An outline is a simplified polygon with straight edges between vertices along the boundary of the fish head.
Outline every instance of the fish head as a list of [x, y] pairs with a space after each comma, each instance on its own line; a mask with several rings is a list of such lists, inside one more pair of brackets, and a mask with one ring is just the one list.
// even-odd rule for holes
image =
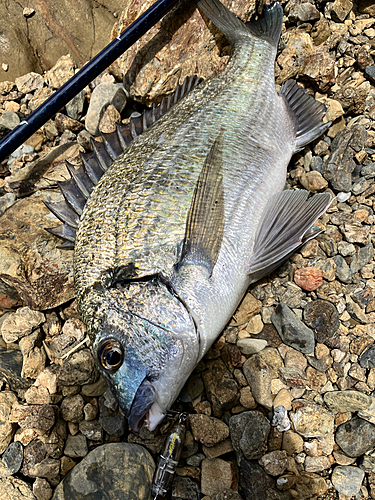
[[150, 431], [155, 429], [177, 397], [189, 375], [199, 360], [200, 346], [195, 324], [184, 304], [164, 285], [156, 281], [143, 283], [139, 282], [109, 290], [106, 299], [105, 313], [101, 315], [93, 346], [94, 353], [101, 371], [108, 382], [123, 412], [128, 419], [130, 426], [135, 430], [139, 429], [144, 419]]

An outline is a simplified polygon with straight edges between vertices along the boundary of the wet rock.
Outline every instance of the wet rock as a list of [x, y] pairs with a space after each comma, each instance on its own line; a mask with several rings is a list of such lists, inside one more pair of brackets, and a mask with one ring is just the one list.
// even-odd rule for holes
[[17, 473], [21, 468], [23, 460], [23, 445], [19, 442], [12, 442], [5, 451], [2, 456], [2, 462], [9, 472], [9, 475], [13, 475]]
[[45, 227], [51, 227], [50, 213], [43, 203], [43, 197], [40, 193], [30, 197], [19, 200], [2, 215], [0, 227], [0, 293], [17, 298], [21, 298], [24, 304], [34, 309], [45, 309], [55, 307], [74, 297], [72, 252], [56, 249], [57, 239], [45, 231]]
[[243, 372], [249, 384], [253, 397], [258, 403], [267, 408], [272, 408], [271, 385], [271, 379], [272, 381], [271, 373], [266, 363], [259, 354], [255, 354], [246, 361], [243, 366]]
[[208, 400], [211, 402], [214, 416], [220, 418], [226, 409], [235, 405], [239, 398], [238, 385], [221, 359], [218, 359], [207, 362], [207, 370], [202, 373], [202, 377], [206, 390]]
[[0, 478], [0, 500], [37, 500], [33, 493], [30, 485], [24, 481], [17, 478], [9, 477], [4, 479]]
[[229, 435], [229, 429], [227, 425], [222, 421], [212, 417], [202, 414], [192, 414], [189, 418], [191, 429], [195, 440], [200, 442], [206, 446], [212, 446], [226, 439]]
[[363, 470], [357, 467], [351, 466], [337, 466], [333, 471], [331, 479], [334, 486], [337, 491], [342, 494], [350, 497], [359, 493], [365, 474]]
[[360, 151], [363, 147], [367, 138], [367, 131], [360, 125], [355, 125], [338, 133], [332, 142], [331, 147], [331, 153], [324, 166], [322, 174], [331, 184], [335, 190], [347, 192], [351, 190], [352, 182], [352, 172], [354, 171], [356, 164], [353, 158], [356, 152]]
[[287, 466], [288, 461], [286, 451], [277, 450], [266, 454], [259, 460], [259, 464], [263, 467], [266, 472], [272, 476], [277, 476], [283, 474]]
[[353, 419], [340, 425], [337, 429], [335, 436], [336, 442], [344, 452], [351, 457], [357, 457], [363, 454], [370, 449], [374, 447], [375, 443], [375, 426], [369, 422], [355, 416]]
[[121, 84], [106, 83], [102, 83], [94, 89], [91, 97], [89, 106], [85, 121], [85, 127], [90, 134], [95, 136], [99, 134], [99, 123], [102, 116], [109, 104], [112, 104], [116, 110], [120, 112], [124, 109], [126, 102], [126, 94]]
[[234, 449], [239, 456], [244, 456], [249, 459], [256, 459], [261, 458], [267, 448], [267, 441], [270, 430], [270, 423], [260, 411], [247, 411], [231, 417], [229, 423], [230, 435]]
[[201, 486], [202, 493], [210, 496], [225, 489], [236, 489], [237, 485], [237, 480], [233, 463], [225, 461], [219, 458], [214, 458], [212, 459], [205, 459], [202, 463]]
[[149, 498], [154, 467], [154, 462], [149, 452], [137, 444], [123, 443], [111, 443], [99, 447], [90, 452], [64, 479], [57, 487], [52, 500], [69, 500], [73, 498], [80, 500], [86, 499], [88, 493], [101, 497], [103, 492], [110, 491], [116, 499], [123, 500], [134, 498], [138, 500], [145, 500]]
[[63, 386], [72, 386], [92, 383], [96, 381], [98, 377], [98, 374], [92, 354], [90, 350], [85, 348], [73, 353], [67, 358], [63, 362], [58, 375], [58, 383]]
[[276, 308], [271, 317], [271, 320], [278, 332], [284, 343], [303, 353], [308, 354], [314, 351], [314, 345], [315, 345], [313, 332], [302, 323], [286, 304], [280, 303]]
[[308, 303], [304, 309], [304, 321], [313, 331], [315, 335], [315, 340], [319, 343], [323, 343], [333, 336], [336, 332], [340, 325], [338, 312], [335, 306], [330, 302], [318, 299], [318, 300]]
[[314, 267], [305, 267], [307, 268], [302, 268], [296, 271], [294, 275], [294, 279], [295, 283], [303, 289], [307, 291], [313, 291], [323, 284], [323, 275], [322, 271], [318, 268]]
[[327, 434], [333, 433], [334, 421], [334, 415], [315, 403], [301, 399], [297, 399], [293, 401], [292, 405], [294, 412], [291, 416], [291, 420], [294, 426], [295, 431], [304, 437], [308, 438], [317, 437], [321, 437]]

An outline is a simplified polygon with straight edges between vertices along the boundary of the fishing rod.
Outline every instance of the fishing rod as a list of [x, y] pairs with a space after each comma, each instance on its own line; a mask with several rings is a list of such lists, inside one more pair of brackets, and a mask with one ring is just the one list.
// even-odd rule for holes
[[73, 98], [101, 73], [153, 26], [180, 0], [158, 0], [114, 40], [108, 45], [40, 106], [8, 134], [0, 143], [0, 163], [4, 160]]

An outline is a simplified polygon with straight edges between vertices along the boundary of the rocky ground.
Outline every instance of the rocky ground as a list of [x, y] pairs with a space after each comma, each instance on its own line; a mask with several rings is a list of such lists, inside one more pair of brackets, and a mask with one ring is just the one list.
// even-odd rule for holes
[[[338, 197], [318, 223], [326, 230], [294, 255], [281, 269], [251, 287], [230, 323], [190, 378], [182, 400], [175, 408], [190, 411], [185, 448], [173, 483], [172, 498], [185, 500], [358, 499], [375, 498], [375, 278], [374, 274], [375, 112], [375, 7], [372, 0], [298, 1], [283, 2], [286, 17], [276, 64], [276, 86], [294, 77], [309, 93], [327, 105], [327, 121], [333, 121], [326, 135], [292, 158], [286, 187], [330, 192]], [[62, 199], [55, 182], [69, 177], [64, 159], [77, 163], [79, 150], [90, 150], [90, 136], [113, 130], [116, 121], [123, 121], [173, 88], [179, 76], [196, 73], [205, 78], [225, 65], [231, 48], [211, 26], [209, 31], [194, 8], [185, 6], [151, 31], [135, 48], [97, 79], [0, 166], [0, 499], [147, 498], [154, 465], [169, 427], [168, 420], [151, 433], [144, 428], [137, 434], [130, 430], [115, 401], [95, 367], [88, 340], [74, 300], [71, 251], [58, 249], [59, 241], [43, 229], [57, 224], [42, 202]], [[29, 73], [12, 81], [0, 81], [0, 134], [2, 138], [75, 73], [75, 66], [70, 56], [65, 56], [46, 74]], [[244, 19], [258, 7], [247, 1], [236, 0], [229, 6]], [[138, 1], [132, 1], [114, 29], [114, 37], [137, 11]], [[126, 93], [119, 82], [125, 72]]]

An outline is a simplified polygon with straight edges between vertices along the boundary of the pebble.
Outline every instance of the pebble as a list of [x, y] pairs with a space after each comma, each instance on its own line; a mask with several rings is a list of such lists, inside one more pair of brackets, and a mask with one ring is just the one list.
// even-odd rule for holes
[[248, 322], [252, 317], [258, 314], [261, 310], [262, 306], [262, 302], [254, 297], [251, 293], [247, 293], [236, 311], [234, 315], [235, 320], [237, 324], [241, 325]]
[[229, 429], [227, 425], [223, 422], [213, 417], [208, 416], [203, 414], [192, 414], [189, 418], [191, 429], [195, 440], [209, 447], [214, 445], [226, 439], [229, 435]]
[[122, 84], [106, 83], [100, 83], [94, 90], [91, 97], [89, 106], [85, 120], [85, 125], [86, 129], [91, 135], [95, 136], [99, 135], [99, 123], [104, 109], [111, 103], [117, 111], [121, 113], [126, 104], [126, 96]]
[[344, 391], [334, 391], [328, 392], [324, 394], [324, 401], [328, 407], [331, 412], [336, 413], [363, 411], [367, 410], [373, 403], [375, 400], [371, 397], [358, 391], [348, 390]]
[[342, 424], [336, 429], [335, 438], [336, 442], [344, 452], [346, 454], [351, 457], [357, 457], [364, 454], [367, 451], [371, 449], [375, 446], [375, 426], [363, 419], [355, 417], [349, 421]]
[[64, 454], [69, 457], [74, 458], [79, 458], [87, 456], [88, 450], [87, 439], [83, 434], [79, 433], [73, 436], [70, 433], [67, 438], [64, 450]]
[[56, 63], [50, 70], [46, 72], [44, 77], [46, 82], [50, 88], [54, 89], [58, 89], [69, 79], [74, 76], [74, 62], [70, 54], [60, 57]]
[[60, 412], [63, 419], [68, 422], [72, 422], [77, 423], [81, 422], [84, 418], [83, 410], [85, 403], [83, 397], [79, 394], [71, 397], [66, 397], [62, 402], [60, 408]]
[[313, 332], [296, 316], [286, 304], [280, 303], [275, 309], [275, 310], [271, 317], [271, 320], [285, 344], [303, 353], [308, 354], [313, 353], [315, 344]]
[[362, 368], [370, 369], [375, 368], [375, 346], [371, 347], [367, 350], [362, 353], [359, 358], [359, 363]]
[[314, 291], [323, 284], [323, 275], [322, 271], [318, 268], [314, 267], [306, 267], [300, 269], [296, 271], [294, 275], [294, 279], [295, 283], [303, 289], [307, 291]]
[[283, 433], [282, 449], [286, 451], [289, 456], [290, 456], [303, 452], [304, 443], [303, 438], [297, 433], [291, 430], [289, 430]]
[[63, 386], [71, 386], [87, 384], [95, 382], [98, 378], [98, 374], [92, 354], [90, 350], [85, 348], [73, 353], [67, 358], [64, 361], [60, 368], [58, 376], [58, 383]]
[[67, 116], [75, 120], [80, 120], [81, 116], [82, 118], [82, 113], [85, 101], [85, 95], [83, 90], [82, 90], [70, 101], [65, 105]]
[[334, 426], [334, 415], [315, 403], [302, 399], [295, 399], [292, 404], [294, 411], [291, 418], [295, 431], [307, 438], [317, 437], [321, 437], [327, 434], [332, 434]]
[[246, 500], [266, 500], [270, 499], [279, 500], [287, 500], [288, 496], [284, 496], [276, 487], [272, 478], [265, 472], [261, 466], [254, 461], [249, 461], [243, 458], [240, 463], [239, 471], [241, 488]]
[[272, 476], [277, 476], [283, 474], [287, 467], [288, 459], [286, 451], [282, 450], [276, 450], [269, 453], [267, 453], [259, 460], [259, 464], [263, 467], [266, 473]]
[[[181, 477], [177, 476], [172, 484], [172, 498], [184, 500], [201, 500], [201, 492], [199, 486], [193, 480], [188, 477]], [[127, 497], [118, 497], [122, 500], [127, 500]], [[206, 496], [202, 498], [210, 499], [210, 497]], [[148, 497], [141, 497], [141, 499], [146, 498], [148, 499]]]
[[275, 407], [273, 416], [271, 424], [277, 429], [280, 433], [289, 430], [291, 426], [286, 409], [282, 406], [280, 405]]
[[279, 406], [283, 406], [288, 412], [291, 408], [291, 402], [292, 400], [290, 391], [287, 389], [281, 389], [276, 396], [273, 401], [273, 407], [275, 408]]
[[207, 394], [207, 398], [210, 402], [212, 406], [213, 415], [219, 418], [222, 416], [225, 410], [233, 406], [238, 402], [239, 396], [239, 391], [238, 386], [232, 375], [224, 363], [220, 358], [207, 362], [207, 369], [202, 373], [202, 377]]
[[219, 458], [207, 459], [209, 458], [203, 460], [202, 464], [201, 483], [201, 492], [206, 495], [211, 496], [216, 493], [226, 489], [236, 489], [236, 479], [234, 463], [225, 461]]
[[19, 472], [21, 468], [23, 460], [23, 445], [19, 442], [12, 442], [5, 451], [2, 455], [2, 460], [5, 466], [9, 470], [9, 475], [13, 475]]
[[55, 410], [53, 406], [45, 404], [43, 405], [36, 405], [26, 406], [28, 405], [14, 404], [12, 410], [10, 420], [17, 423], [21, 428], [36, 429], [47, 431], [51, 429], [55, 422]]
[[126, 426], [126, 422], [125, 418], [119, 409], [119, 407], [113, 395], [109, 389], [99, 399], [99, 422], [102, 427], [104, 431], [111, 435], [119, 438], [123, 436], [125, 432]]
[[12, 477], [6, 478], [0, 478], [0, 500], [37, 500], [33, 493], [30, 485], [24, 481], [18, 478]]
[[248, 382], [253, 396], [257, 403], [262, 405], [269, 409], [272, 408], [271, 383], [272, 378], [271, 373], [265, 361], [259, 354], [255, 354], [246, 361], [243, 366], [243, 372]]
[[331, 466], [330, 460], [325, 456], [306, 456], [305, 462], [304, 463], [304, 467], [306, 472], [320, 472], [330, 468]]
[[331, 479], [334, 486], [337, 491], [342, 494], [350, 497], [359, 493], [365, 474], [363, 470], [357, 467], [351, 466], [338, 466], [334, 468]]
[[353, 273], [352, 272], [349, 267], [346, 261], [342, 256], [343, 255], [335, 255], [334, 258], [334, 262], [336, 266], [336, 276], [341, 282], [346, 283], [350, 283], [352, 278]]
[[[212, 500], [242, 500], [242, 498], [239, 493], [230, 489], [227, 489], [222, 491], [215, 493], [211, 496], [211, 499]], [[206, 496], [201, 499], [203, 500], [209, 500], [210, 498]]]
[[35, 496], [37, 500], [50, 500], [52, 497], [53, 493], [52, 489], [47, 480], [39, 477], [38, 476], [33, 484], [33, 493]]
[[86, 456], [63, 480], [57, 487], [54, 493], [53, 500], [85, 500], [89, 494], [93, 498], [102, 498], [103, 492], [111, 492], [112, 497], [118, 500], [126, 500], [133, 498], [140, 500], [148, 500], [150, 491], [154, 468], [154, 462], [149, 452], [137, 444], [123, 443], [111, 443], [97, 447]]
[[334, 335], [340, 326], [339, 315], [337, 309], [331, 302], [318, 299], [307, 304], [304, 309], [303, 314], [305, 323], [312, 329], [315, 335], [315, 338], [318, 343], [324, 343]]
[[0, 216], [9, 208], [16, 202], [16, 195], [13, 193], [6, 193], [6, 194], [0, 197]]
[[258, 353], [264, 349], [267, 345], [268, 343], [265, 339], [243, 338], [245, 339], [240, 339], [237, 341], [237, 345], [241, 352], [246, 355], [250, 355]]
[[267, 449], [267, 441], [270, 430], [270, 423], [262, 413], [258, 411], [245, 411], [230, 418], [229, 423], [230, 435], [234, 449], [239, 456], [244, 456], [250, 460], [255, 459], [260, 459]]

